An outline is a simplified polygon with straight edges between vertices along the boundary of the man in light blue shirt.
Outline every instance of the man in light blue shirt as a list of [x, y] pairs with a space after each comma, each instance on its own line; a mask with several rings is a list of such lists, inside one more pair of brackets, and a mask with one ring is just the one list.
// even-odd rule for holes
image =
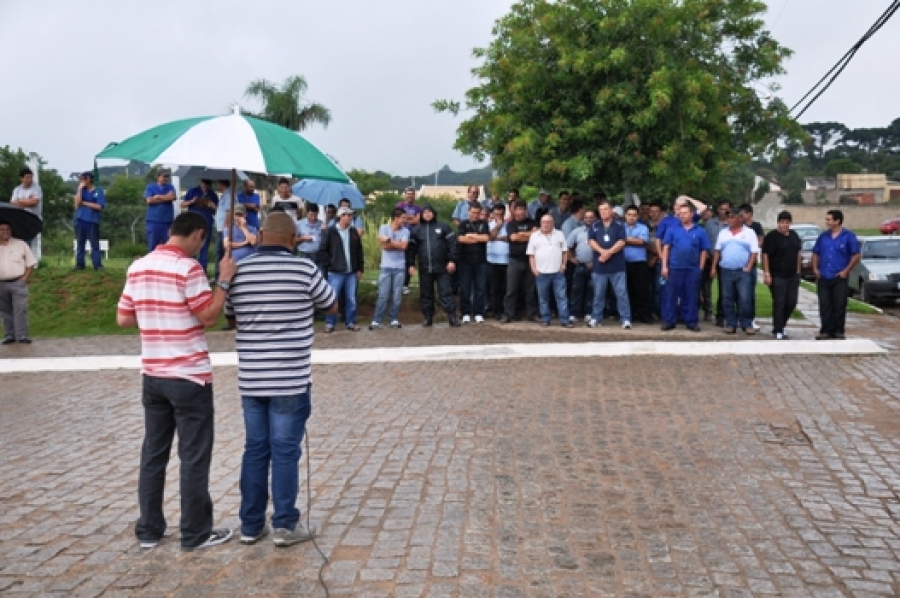
[[217, 189], [220, 195], [214, 218], [217, 232], [217, 247], [215, 263], [215, 271], [214, 278], [218, 280], [219, 270], [219, 263], [224, 255], [224, 236], [228, 213], [233, 207], [234, 200], [229, 180], [225, 179], [217, 181]]
[[755, 280], [753, 274], [756, 264], [758, 248], [758, 240], [755, 231], [744, 225], [740, 211], [731, 211], [728, 218], [728, 228], [720, 232], [717, 238], [710, 277], [721, 276], [722, 299], [725, 317], [725, 334], [735, 334], [738, 324], [747, 335], [756, 335], [753, 325], [754, 318], [752, 296], [755, 292]]
[[503, 313], [503, 302], [506, 292], [506, 280], [509, 261], [509, 245], [507, 236], [505, 218], [506, 208], [501, 201], [493, 204], [488, 223], [490, 240], [487, 244], [487, 279], [488, 311], [492, 312], [496, 320], [502, 319]]
[[598, 218], [595, 210], [591, 209], [584, 210], [583, 204], [580, 209], [583, 213], [582, 222], [567, 235], [567, 244], [571, 250], [568, 255], [569, 262], [568, 267], [571, 271], [571, 290], [569, 294], [569, 307], [570, 321], [583, 318], [585, 322], [589, 322], [593, 299], [591, 274], [594, 258], [594, 252], [589, 243], [589, 229]]
[[406, 258], [405, 254], [408, 244], [410, 230], [404, 226], [406, 218], [406, 210], [398, 207], [393, 210], [390, 223], [380, 227], [378, 239], [382, 250], [381, 257], [381, 266], [378, 282], [378, 293], [373, 320], [368, 329], [373, 330], [382, 329], [381, 320], [388, 309], [391, 328], [401, 328], [399, 317], [400, 304], [402, 300], [404, 277], [406, 273]]
[[324, 223], [318, 219], [319, 209], [318, 205], [311, 203], [307, 205], [307, 217], [297, 222], [297, 233], [298, 249], [301, 255], [317, 263], [321, 240], [321, 236]]
[[650, 271], [647, 265], [647, 247], [650, 241], [649, 228], [639, 220], [640, 211], [637, 206], [631, 205], [626, 209], [625, 214], [626, 245], [623, 251], [626, 263], [626, 273], [628, 294], [634, 320], [646, 324], [651, 324], [650, 285]]
[[566, 236], [567, 240], [569, 236], [576, 228], [583, 225], [585, 213], [585, 207], [583, 201], [579, 198], [575, 198], [572, 202], [570, 207], [569, 216], [562, 224], [560, 230]]
[[467, 199], [462, 201], [458, 202], [451, 217], [452, 220], [457, 227], [459, 227], [460, 223], [468, 220], [469, 218], [468, 213], [470, 208], [476, 205], [480, 206], [483, 205], [479, 202], [480, 192], [479, 186], [475, 185], [469, 185], [467, 192]]

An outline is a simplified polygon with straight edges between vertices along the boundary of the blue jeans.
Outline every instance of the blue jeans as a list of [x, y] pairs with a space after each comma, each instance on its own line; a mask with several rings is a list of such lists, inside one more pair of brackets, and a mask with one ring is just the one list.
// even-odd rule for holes
[[[355, 273], [340, 273], [328, 272], [328, 282], [332, 287], [338, 299], [343, 297], [345, 309], [345, 325], [348, 327], [356, 325], [356, 316], [357, 308], [356, 299], [357, 279]], [[336, 327], [337, 319], [337, 315], [326, 315], [326, 326], [332, 328]]]
[[148, 252], [152, 252], [158, 245], [166, 244], [169, 239], [169, 231], [172, 223], [152, 222], [147, 222], [146, 225]]
[[567, 324], [569, 320], [568, 303], [566, 295], [566, 283], [565, 274], [561, 272], [547, 274], [541, 273], [536, 278], [536, 285], [538, 296], [540, 314], [542, 322], [549, 323], [551, 318], [549, 302], [551, 287], [554, 295], [558, 311], [559, 319], [562, 324]]
[[611, 285], [614, 293], [619, 317], [622, 322], [631, 322], [630, 304], [627, 289], [627, 278], [625, 272], [617, 272], [613, 273], [592, 273], [592, 279], [594, 287], [594, 298], [591, 317], [599, 323], [603, 318], [608, 285]]
[[210, 246], [214, 228], [210, 220], [207, 220], [207, 233], [204, 239], [204, 242], [197, 255], [197, 260], [203, 269], [205, 274], [207, 273], [209, 249]]
[[311, 412], [310, 392], [300, 394], [269, 397], [242, 397], [246, 439], [240, 479], [241, 500], [240, 513], [243, 534], [256, 536], [264, 529], [269, 493], [269, 468], [271, 463], [271, 485], [273, 509], [272, 528], [293, 530], [299, 521], [300, 512], [296, 505], [299, 486], [298, 462], [302, 453], [301, 446], [306, 424]]
[[663, 288], [662, 320], [666, 326], [674, 326], [677, 321], [677, 310], [680, 305], [682, 319], [689, 328], [696, 327], [699, 321], [699, 298], [702, 270], [698, 267], [685, 269], [670, 269], [668, 278]]
[[390, 321], [392, 322], [398, 319], [405, 277], [404, 268], [382, 268], [379, 273], [378, 286], [378, 293], [375, 310], [372, 322], [380, 324], [387, 308]]
[[586, 301], [592, 288], [591, 275], [591, 269], [589, 265], [580, 263], [574, 266], [572, 277], [572, 289], [569, 298], [569, 314], [574, 316], [579, 319], [583, 318], [590, 308], [592, 312], [593, 299], [590, 294], [591, 302]]
[[464, 316], [484, 315], [487, 263], [475, 264], [459, 263], [458, 267], [459, 275], [460, 314]]
[[78, 218], [75, 222], [76, 243], [76, 267], [80, 269], [85, 269], [85, 251], [86, 241], [90, 241], [92, 266], [96, 269], [101, 268], [101, 261], [102, 253], [99, 246], [100, 236], [99, 229], [100, 223], [86, 222]]
[[752, 298], [755, 293], [754, 277], [752, 272], [747, 272], [742, 269], [721, 269], [719, 275], [721, 279], [721, 290], [726, 326], [730, 328], [737, 328], [746, 329], [751, 327], [754, 316]]

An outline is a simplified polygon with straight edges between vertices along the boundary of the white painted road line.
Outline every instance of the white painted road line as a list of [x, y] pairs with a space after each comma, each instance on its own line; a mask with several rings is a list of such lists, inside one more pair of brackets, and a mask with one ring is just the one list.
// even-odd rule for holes
[[[841, 341], [786, 341], [664, 342], [612, 342], [570, 343], [468, 345], [313, 350], [312, 363], [322, 365], [432, 361], [490, 360], [556, 357], [606, 357], [652, 355], [662, 356], [789, 355], [851, 355], [888, 353], [885, 349], [869, 339], [853, 339]], [[13, 373], [140, 369], [140, 356], [129, 356], [82, 356], [74, 357], [0, 360], [0, 374]], [[237, 356], [235, 352], [210, 354], [214, 367], [237, 366]]]

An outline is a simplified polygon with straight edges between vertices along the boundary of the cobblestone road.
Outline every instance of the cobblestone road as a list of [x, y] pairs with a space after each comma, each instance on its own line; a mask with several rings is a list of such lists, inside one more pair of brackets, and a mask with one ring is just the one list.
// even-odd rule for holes
[[[320, 527], [320, 544], [333, 560], [325, 575], [333, 596], [884, 596], [900, 594], [900, 354], [869, 357], [679, 358], [598, 359], [588, 363], [543, 360], [318, 367], [311, 422], [313, 522]], [[141, 553], [130, 529], [136, 517], [136, 470], [142, 431], [138, 373], [119, 372], [0, 376], [0, 593], [129, 596], [325, 595], [315, 581], [320, 559], [309, 544], [280, 550], [266, 542], [248, 548], [235, 542], [205, 552], [181, 553], [176, 537]], [[233, 368], [216, 370], [217, 424], [212, 486], [218, 522], [236, 526], [239, 495], [237, 484], [243, 434]], [[177, 461], [172, 461], [166, 505], [170, 526], [178, 523]]]

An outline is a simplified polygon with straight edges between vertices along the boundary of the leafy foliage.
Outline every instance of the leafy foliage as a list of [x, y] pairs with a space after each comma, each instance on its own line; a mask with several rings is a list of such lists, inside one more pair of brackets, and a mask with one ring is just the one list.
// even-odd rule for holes
[[320, 103], [306, 103], [305, 96], [308, 86], [304, 76], [296, 75], [287, 78], [280, 87], [264, 79], [256, 80], [249, 84], [245, 92], [246, 96], [260, 101], [263, 106], [259, 113], [248, 113], [252, 116], [277, 124], [294, 131], [303, 131], [311, 125], [317, 123], [327, 127], [331, 120], [330, 110]]
[[[74, 192], [74, 186], [66, 183], [56, 170], [44, 168], [45, 161], [39, 158], [40, 167], [38, 173], [39, 184], [43, 194], [42, 214], [45, 224], [45, 230], [57, 227], [65, 227], [70, 225], [72, 213], [70, 198], [66, 195]], [[19, 173], [20, 169], [27, 166], [27, 155], [21, 148], [14, 150], [7, 146], [0, 147], [0, 201], [9, 201], [13, 190], [20, 184]]]
[[[684, 191], [702, 196], [725, 193], [729, 171], [752, 155], [776, 150], [777, 139], [796, 140], [803, 134], [779, 99], [764, 103], [754, 88], [758, 81], [783, 72], [782, 63], [791, 54], [765, 31], [761, 16], [767, 5], [755, 0], [695, 0], [684, 2], [665, 0], [521, 0], [494, 26], [492, 44], [473, 52], [483, 63], [473, 71], [481, 83], [466, 93], [466, 108], [475, 113], [459, 126], [456, 148], [479, 159], [489, 157], [507, 184], [530, 182], [545, 185], [627, 187], [645, 197]], [[436, 110], [459, 112], [460, 103], [443, 99], [434, 103]]]

